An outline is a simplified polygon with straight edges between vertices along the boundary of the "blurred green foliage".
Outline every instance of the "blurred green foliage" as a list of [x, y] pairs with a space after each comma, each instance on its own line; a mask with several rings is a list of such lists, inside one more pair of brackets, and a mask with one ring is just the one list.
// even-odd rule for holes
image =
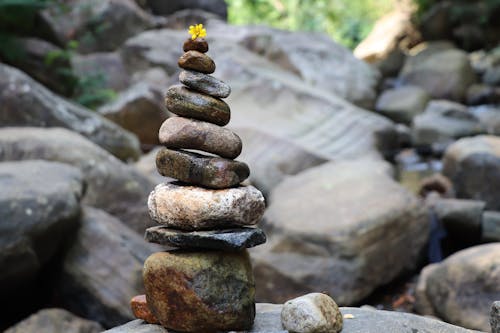
[[354, 48], [370, 31], [375, 21], [386, 13], [392, 8], [394, 0], [226, 0], [228, 7], [228, 18], [231, 24], [263, 24], [272, 26], [280, 29], [325, 32], [338, 42], [350, 48]]

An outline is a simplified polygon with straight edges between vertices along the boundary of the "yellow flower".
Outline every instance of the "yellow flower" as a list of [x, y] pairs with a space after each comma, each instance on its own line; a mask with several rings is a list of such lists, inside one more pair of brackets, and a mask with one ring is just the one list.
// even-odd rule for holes
[[192, 38], [192, 40], [194, 40], [199, 37], [206, 37], [207, 33], [205, 28], [203, 28], [203, 24], [198, 24], [194, 26], [192, 24], [189, 28], [189, 34], [191, 34]]

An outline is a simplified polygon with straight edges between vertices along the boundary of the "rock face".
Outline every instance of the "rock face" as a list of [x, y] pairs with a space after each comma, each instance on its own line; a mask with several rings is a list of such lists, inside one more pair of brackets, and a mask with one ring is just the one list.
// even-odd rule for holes
[[403, 123], [408, 125], [412, 123], [413, 118], [424, 111], [430, 98], [426, 91], [419, 87], [413, 86], [404, 86], [399, 88], [384, 91], [379, 98], [376, 105], [376, 110], [396, 122]]
[[103, 331], [102, 327], [98, 323], [78, 317], [65, 310], [53, 308], [51, 309], [45, 309], [40, 311], [3, 332], [6, 333], [36, 333], [40, 332], [63, 333], [99, 333]]
[[168, 118], [167, 111], [163, 105], [161, 94], [147, 84], [142, 83], [138, 83], [118, 95], [114, 101], [102, 106], [97, 110], [100, 114], [129, 131], [137, 135], [141, 143], [147, 145], [153, 145], [158, 144], [158, 139], [157, 134], [162, 122]]
[[40, 161], [24, 161], [22, 162], [6, 162], [0, 163], [0, 187], [4, 190], [0, 191], [0, 240], [0, 295], [5, 295], [31, 284], [41, 268], [60, 250], [66, 236], [77, 227], [80, 210], [79, 204], [83, 191], [82, 176], [78, 169], [59, 163]]
[[500, 210], [500, 203], [498, 200], [500, 193], [500, 177], [497, 170], [500, 166], [500, 138], [493, 136], [477, 136], [472, 138], [466, 138], [459, 140], [450, 146], [446, 151], [443, 161], [443, 173], [451, 179], [454, 185], [457, 197], [471, 199], [486, 201], [486, 209], [496, 210]]
[[132, 295], [144, 293], [142, 282], [142, 263], [152, 253], [160, 249], [156, 246], [148, 244], [138, 235], [123, 224], [118, 220], [102, 211], [87, 207], [83, 211], [80, 227], [75, 238], [71, 243], [63, 263], [63, 271], [59, 287], [62, 295], [62, 299], [67, 308], [99, 322], [106, 327], [112, 327], [123, 323], [133, 318], [129, 305], [129, 300]]
[[426, 287], [425, 294], [419, 295], [427, 298], [428, 302], [431, 304], [436, 315], [448, 322], [464, 327], [486, 331], [490, 330], [489, 315], [491, 304], [500, 297], [499, 250], [500, 252], [500, 243], [493, 243], [469, 248], [456, 253], [434, 267], [426, 276]]
[[40, 128], [0, 128], [0, 161], [9, 161], [35, 159], [42, 159], [60, 162], [74, 166], [81, 170], [86, 184], [86, 189], [83, 199], [83, 203], [100, 208], [118, 217], [130, 227], [142, 234], [149, 222], [148, 211], [144, 205], [149, 193], [154, 185], [131, 166], [126, 165], [96, 145], [77, 134], [61, 128], [44, 129]]
[[213, 252], [172, 251], [156, 253], [149, 257], [144, 265], [144, 279], [147, 301], [153, 313], [161, 324], [177, 331], [200, 332], [241, 330], [251, 328], [255, 315], [254, 295], [255, 291], [252, 270], [249, 257], [245, 251], [232, 253], [224, 252]]
[[334, 300], [327, 295], [319, 293], [311, 293], [288, 301], [284, 304], [281, 314], [282, 325], [290, 332], [314, 333], [325, 332], [329, 332], [336, 333], [341, 331], [343, 326], [343, 316]]
[[468, 111], [466, 107], [460, 104], [444, 100], [436, 100], [429, 103], [424, 113], [415, 117], [412, 128], [414, 140], [417, 145], [429, 145], [433, 143], [448, 143], [456, 139], [466, 136], [470, 136], [483, 133], [484, 130], [478, 118]]
[[192, 186], [180, 185], [174, 182], [167, 182], [156, 186], [155, 190], [149, 196], [148, 205], [152, 219], [158, 223], [182, 230], [199, 230], [215, 228], [231, 227], [239, 225], [252, 225], [258, 223], [264, 212], [265, 206], [264, 199], [261, 193], [252, 186], [242, 186], [234, 188], [218, 190], [212, 190]]
[[6, 65], [0, 64], [0, 110], [0, 126], [28, 126], [51, 127], [64, 127], [81, 134], [121, 159], [136, 159], [140, 154], [138, 141], [136, 137], [110, 121], [87, 109], [70, 102], [55, 95], [20, 71]]
[[88, 53], [98, 51], [111, 51], [116, 49], [128, 38], [148, 28], [153, 26], [153, 20], [145, 11], [141, 10], [133, 0], [123, 0], [119, 1], [105, 0], [104, 1], [98, 0], [84, 1], [80, 0], [71, 0], [67, 6], [68, 10], [61, 10], [56, 3], [40, 12], [41, 20], [48, 35], [61, 46], [65, 46], [72, 40], [76, 40], [80, 43], [78, 48], [80, 52]]
[[419, 86], [425, 89], [433, 98], [440, 99], [447, 99], [455, 101], [464, 101], [468, 87], [475, 82], [475, 75], [470, 64], [466, 53], [457, 49], [435, 50], [426, 51], [425, 49], [416, 55], [408, 58], [400, 74], [400, 79], [405, 83]]
[[[426, 212], [417, 198], [403, 188], [388, 175], [388, 164], [376, 161], [363, 160], [359, 161], [327, 163], [310, 169], [288, 178], [276, 187], [271, 196], [271, 203], [265, 215], [266, 228], [270, 230], [267, 244], [252, 251], [254, 261], [258, 291], [257, 300], [277, 301], [312, 290], [321, 290], [327, 292], [340, 304], [354, 304], [370, 294], [376, 287], [387, 283], [404, 271], [413, 268], [427, 240], [429, 225]], [[284, 289], [285, 293], [281, 294], [279, 289]]]

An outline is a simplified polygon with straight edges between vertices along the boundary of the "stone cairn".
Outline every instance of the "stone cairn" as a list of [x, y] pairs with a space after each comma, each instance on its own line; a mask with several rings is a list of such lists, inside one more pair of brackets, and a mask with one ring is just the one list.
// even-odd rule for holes
[[[152, 254], [144, 264], [143, 276], [146, 294], [135, 298], [131, 301], [133, 312], [137, 317], [179, 332], [243, 331], [252, 328], [255, 315], [255, 289], [251, 263], [246, 249], [266, 242], [264, 231], [252, 226], [261, 220], [265, 207], [264, 199], [260, 191], [252, 186], [239, 185], [250, 175], [247, 164], [233, 160], [240, 154], [242, 147], [241, 139], [233, 132], [223, 127], [230, 121], [230, 107], [221, 99], [230, 96], [230, 86], [210, 75], [215, 71], [215, 62], [205, 54], [208, 50], [208, 43], [202, 38], [207, 34], [201, 25], [189, 27], [193, 36], [183, 44], [184, 52], [177, 64], [183, 69], [179, 76], [182, 85], [174, 85], [168, 89], [165, 100], [168, 110], [177, 115], [166, 120], [160, 128], [159, 139], [164, 147], [157, 153], [156, 166], [161, 175], [176, 179], [157, 185], [149, 196], [148, 203], [151, 218], [161, 225], [147, 229], [145, 236], [147, 241], [177, 249]], [[185, 149], [202, 151], [214, 155], [202, 155]]]

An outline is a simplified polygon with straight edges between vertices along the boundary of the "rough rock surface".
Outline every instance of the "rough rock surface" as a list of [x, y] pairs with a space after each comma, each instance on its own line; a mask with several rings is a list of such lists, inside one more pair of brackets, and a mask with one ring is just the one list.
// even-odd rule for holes
[[42, 332], [59, 333], [99, 333], [103, 331], [102, 327], [98, 323], [78, 317], [65, 310], [61, 309], [52, 308], [50, 309], [43, 309], [34, 314], [12, 327], [8, 328], [4, 333], [38, 333]]
[[288, 331], [306, 333], [316, 333], [325, 332], [336, 333], [341, 331], [343, 326], [343, 316], [334, 300], [326, 294], [316, 293], [311, 293], [288, 301], [284, 303], [281, 315], [281, 320], [283, 325]]
[[211, 249], [229, 251], [241, 250], [259, 245], [265, 243], [266, 237], [263, 231], [258, 228], [238, 228], [203, 231], [183, 231], [174, 229], [170, 229], [162, 226], [147, 228], [145, 235], [145, 239], [149, 242], [177, 248], [190, 248]]
[[197, 230], [217, 228], [227, 228], [235, 226], [253, 225], [259, 222], [264, 212], [265, 206], [264, 199], [261, 193], [252, 186], [242, 186], [228, 189], [214, 190], [191, 186], [181, 185], [175, 182], [169, 182], [157, 185], [150, 195], [148, 202], [151, 218], [158, 223], [174, 228], [185, 230]]
[[56, 253], [61, 248], [66, 236], [77, 227], [80, 210], [80, 201], [83, 191], [82, 176], [78, 169], [59, 163], [40, 161], [23, 161], [21, 162], [6, 162], [0, 163], [0, 241], [0, 295], [8, 294], [32, 283], [40, 270]]
[[247, 165], [242, 162], [216, 157], [199, 154], [182, 150], [174, 150], [163, 148], [157, 153], [156, 164], [158, 172], [164, 176], [173, 178], [186, 183], [214, 189], [223, 189], [236, 186], [248, 178], [250, 171]]
[[180, 149], [191, 149], [198, 150], [218, 155], [225, 158], [234, 159], [241, 153], [242, 147], [242, 142], [238, 135], [228, 129], [206, 122], [180, 117], [171, 117], [164, 122], [160, 128], [158, 136], [161, 144], [165, 145], [167, 148]]
[[228, 97], [230, 95], [231, 89], [229, 85], [218, 79], [210, 75], [205, 74], [191, 71], [182, 71], [179, 76], [180, 82], [192, 89], [215, 97], [224, 98]]
[[[147, 301], [152, 312], [162, 325], [173, 330], [191, 332], [236, 331], [251, 329], [255, 315], [255, 289], [250, 259], [246, 251], [234, 252], [225, 252], [211, 251], [203, 252], [181, 251], [157, 252], [150, 256], [144, 264], [144, 281]], [[176, 310], [182, 307], [182, 311]]]
[[[267, 243], [252, 250], [257, 284], [258, 300], [279, 302], [313, 290], [323, 290], [341, 304], [354, 304], [370, 294], [376, 287], [389, 282], [406, 270], [414, 268], [427, 240], [429, 228], [428, 216], [420, 201], [390, 177], [388, 164], [380, 161], [359, 160], [346, 162], [331, 162], [307, 170], [286, 179], [273, 190], [270, 200], [271, 204], [266, 211], [264, 229], [269, 230]], [[315, 200], [308, 200], [314, 196]]]
[[66, 307], [91, 319], [99, 322], [106, 327], [112, 327], [123, 323], [133, 318], [129, 303], [132, 296], [144, 293], [142, 278], [143, 263], [150, 254], [161, 249], [156, 245], [145, 242], [142, 237], [127, 227], [118, 220], [102, 211], [87, 207], [83, 211], [80, 227], [74, 239], [69, 243], [70, 247], [64, 259], [62, 276], [58, 288], [61, 293], [62, 300]]
[[457, 197], [469, 199], [481, 200], [486, 202], [486, 209], [493, 210], [500, 210], [500, 203], [498, 199], [500, 196], [500, 175], [498, 171], [500, 167], [500, 138], [488, 135], [461, 139], [451, 145], [446, 151], [443, 160], [443, 174], [452, 180], [456, 193]]
[[424, 296], [432, 306], [435, 314], [447, 322], [464, 327], [486, 331], [490, 330], [489, 317], [490, 307], [493, 302], [500, 298], [500, 258], [498, 254], [500, 250], [500, 243], [492, 243], [473, 247], [457, 252], [433, 268], [428, 274], [424, 275], [426, 288]]
[[81, 134], [121, 159], [135, 159], [140, 155], [139, 142], [136, 137], [112, 122], [85, 108], [57, 96], [19, 70], [6, 65], [0, 64], [0, 113], [0, 126], [28, 126], [51, 127], [64, 127]]
[[81, 170], [86, 184], [86, 188], [83, 199], [83, 203], [100, 208], [118, 217], [127, 225], [142, 234], [147, 226], [151, 223], [145, 203], [149, 193], [154, 186], [152, 181], [143, 176], [132, 167], [125, 164], [96, 145], [76, 133], [60, 128], [0, 128], [0, 161], [7, 161], [37, 159], [42, 159], [60, 162], [74, 166]]

